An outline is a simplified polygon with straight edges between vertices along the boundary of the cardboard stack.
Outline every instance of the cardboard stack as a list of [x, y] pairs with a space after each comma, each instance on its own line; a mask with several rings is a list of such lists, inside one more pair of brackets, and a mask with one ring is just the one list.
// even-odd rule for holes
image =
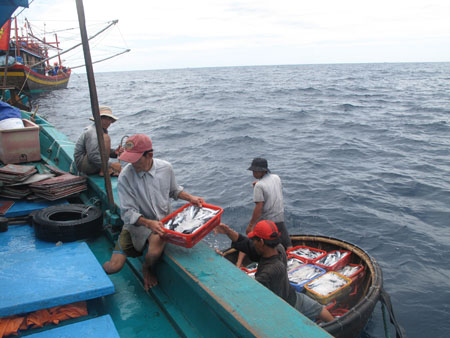
[[55, 200], [73, 195], [87, 189], [86, 178], [66, 173], [66, 174], [51, 178], [41, 181], [30, 184], [30, 188], [33, 193], [37, 196], [49, 200]]

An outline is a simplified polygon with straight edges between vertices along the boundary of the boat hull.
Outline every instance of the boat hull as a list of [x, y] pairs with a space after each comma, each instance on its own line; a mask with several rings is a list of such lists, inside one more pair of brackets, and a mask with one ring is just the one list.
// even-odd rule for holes
[[[15, 87], [33, 93], [67, 88], [71, 73], [70, 69], [65, 73], [59, 74], [55, 76], [47, 76], [34, 71], [25, 65], [20, 64], [16, 64], [7, 68], [7, 78], [6, 85], [9, 87]], [[0, 67], [0, 83], [3, 83], [3, 79], [5, 75], [5, 67]]]
[[[301, 245], [318, 248], [327, 251], [329, 251], [341, 249], [351, 251], [353, 256], [351, 263], [363, 265], [366, 273], [360, 285], [357, 297], [352, 302], [349, 311], [334, 321], [325, 324], [321, 327], [336, 338], [345, 338], [358, 337], [366, 325], [380, 297], [383, 282], [381, 269], [376, 260], [365, 251], [354, 244], [338, 239], [324, 236], [306, 235], [293, 235], [291, 238], [293, 246]], [[234, 263], [236, 262], [238, 252], [234, 249], [229, 249], [223, 253], [227, 259]], [[251, 261], [244, 261], [245, 264]]]

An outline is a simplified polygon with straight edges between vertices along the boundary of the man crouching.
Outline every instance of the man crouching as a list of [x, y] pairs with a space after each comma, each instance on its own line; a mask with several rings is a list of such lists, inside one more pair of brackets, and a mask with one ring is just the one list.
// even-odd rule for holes
[[161, 237], [164, 233], [161, 220], [171, 213], [171, 199], [183, 199], [197, 206], [201, 207], [204, 202], [203, 198], [191, 195], [184, 191], [182, 187], [177, 184], [172, 166], [169, 162], [153, 157], [152, 141], [148, 136], [141, 134], [136, 134], [127, 139], [124, 150], [119, 159], [129, 163], [121, 172], [118, 181], [118, 190], [121, 215], [124, 225], [118, 239], [110, 261], [104, 263], [103, 268], [108, 274], [115, 273], [121, 270], [126, 260], [126, 256], [135, 257], [143, 255], [147, 242], [148, 246], [143, 265], [144, 288], [147, 290], [157, 284], [157, 280], [154, 270], [155, 265], [164, 250], [165, 243]]

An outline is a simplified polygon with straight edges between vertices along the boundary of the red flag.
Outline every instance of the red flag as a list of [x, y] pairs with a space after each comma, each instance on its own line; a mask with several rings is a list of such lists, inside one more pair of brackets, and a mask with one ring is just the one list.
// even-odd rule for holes
[[11, 19], [9, 19], [3, 26], [0, 30], [0, 50], [8, 50], [9, 39], [10, 37], [11, 23]]

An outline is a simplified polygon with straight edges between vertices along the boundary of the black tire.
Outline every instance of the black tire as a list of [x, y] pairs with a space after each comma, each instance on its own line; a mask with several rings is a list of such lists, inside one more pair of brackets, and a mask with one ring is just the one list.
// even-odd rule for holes
[[33, 225], [35, 229], [36, 237], [42, 240], [52, 242], [69, 242], [99, 236], [103, 229], [103, 223], [102, 210], [96, 207], [79, 204], [69, 204], [65, 205], [52, 206], [38, 211], [33, 215]]

